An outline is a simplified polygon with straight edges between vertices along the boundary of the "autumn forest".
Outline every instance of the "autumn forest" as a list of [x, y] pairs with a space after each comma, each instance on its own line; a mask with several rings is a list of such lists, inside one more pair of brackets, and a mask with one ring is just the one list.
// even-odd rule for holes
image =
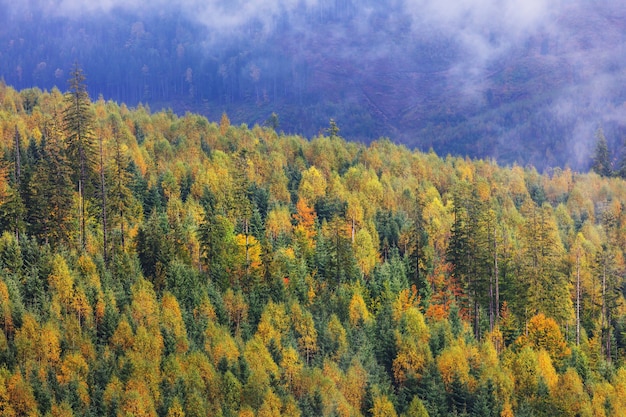
[[67, 91], [17, 90], [0, 82], [0, 416], [312, 417], [317, 416], [613, 416], [626, 411], [626, 259], [626, 182], [608, 171], [581, 173], [557, 167], [540, 174], [534, 167], [500, 166], [493, 161], [416, 152], [382, 137], [368, 145], [346, 141], [332, 118], [327, 129], [312, 139], [281, 133], [279, 115], [273, 114], [263, 126], [231, 125], [226, 113], [218, 124], [191, 113], [183, 115], [89, 98], [83, 73], [76, 65]]

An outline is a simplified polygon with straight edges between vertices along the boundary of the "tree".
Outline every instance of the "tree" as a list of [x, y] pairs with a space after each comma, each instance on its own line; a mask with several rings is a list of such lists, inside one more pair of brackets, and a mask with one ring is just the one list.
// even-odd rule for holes
[[397, 351], [397, 355], [393, 362], [393, 373], [396, 381], [403, 385], [410, 377], [419, 379], [423, 374], [427, 366], [432, 359], [432, 354], [428, 343], [430, 335], [423, 316], [416, 307], [412, 307], [405, 311], [400, 321], [399, 329], [395, 332]]
[[612, 331], [611, 320], [620, 300], [621, 271], [618, 266], [617, 255], [616, 249], [606, 243], [602, 245], [601, 250], [597, 251], [593, 271], [595, 278], [600, 285], [601, 293], [601, 298], [600, 302], [601, 308], [601, 324], [602, 351], [609, 362], [612, 358], [611, 346], [612, 342]]
[[331, 118], [329, 122], [329, 128], [327, 128], [327, 134], [328, 132], [330, 138], [337, 138], [340, 130], [337, 124], [333, 118]]
[[44, 136], [39, 147], [33, 143], [34, 150], [38, 155], [38, 163], [33, 167], [28, 184], [24, 184], [26, 191], [27, 220], [30, 224], [29, 231], [37, 237], [40, 242], [49, 243], [53, 245], [69, 242], [73, 207], [72, 185], [70, 165], [63, 145], [60, 138], [60, 133], [51, 122], [44, 127]]
[[520, 274], [522, 278], [518, 282], [519, 286], [518, 290], [520, 295], [517, 299], [520, 316], [530, 316], [542, 312], [558, 321], [563, 323], [571, 318], [572, 310], [572, 305], [564, 269], [564, 248], [559, 235], [552, 208], [546, 203], [540, 208], [532, 201], [527, 201], [520, 210], [526, 219], [521, 234], [522, 239]]
[[543, 314], [539, 313], [530, 320], [528, 324], [528, 334], [521, 337], [518, 343], [523, 346], [529, 345], [538, 350], [543, 349], [548, 352], [552, 360], [558, 363], [571, 353], [571, 351], [567, 344], [563, 335], [558, 325], [554, 319], [547, 317]]
[[612, 175], [612, 167], [610, 153], [608, 147], [607, 141], [604, 135], [602, 128], [599, 128], [596, 132], [596, 136], [597, 140], [595, 149], [592, 161], [592, 170], [601, 176], [608, 177]]
[[411, 402], [406, 412], [401, 415], [404, 417], [430, 417], [424, 405], [418, 396], [415, 396]]
[[130, 219], [133, 198], [132, 193], [129, 187], [131, 179], [128, 169], [130, 162], [127, 150], [122, 141], [122, 131], [121, 120], [115, 117], [110, 117], [112, 128], [113, 149], [112, 164], [112, 177], [108, 195], [109, 206], [111, 207], [111, 216], [112, 228], [116, 223], [119, 224], [120, 240], [121, 249], [125, 252], [126, 246], [126, 235], [125, 228]]
[[66, 107], [63, 114], [64, 130], [66, 135], [68, 155], [78, 181], [78, 188], [80, 203], [80, 217], [81, 245], [84, 249], [86, 245], [86, 222], [85, 189], [95, 161], [94, 122], [90, 99], [86, 89], [84, 73], [76, 62], [69, 81], [69, 91], [65, 96]]

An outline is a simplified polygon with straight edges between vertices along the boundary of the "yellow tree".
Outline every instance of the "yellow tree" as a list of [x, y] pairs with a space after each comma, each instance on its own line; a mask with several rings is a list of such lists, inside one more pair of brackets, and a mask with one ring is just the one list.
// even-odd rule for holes
[[579, 376], [574, 368], [569, 368], [559, 379], [559, 383], [555, 385], [552, 394], [563, 415], [580, 416], [592, 416], [592, 410], [589, 396]]
[[245, 300], [241, 291], [234, 292], [230, 287], [223, 295], [223, 301], [230, 325], [234, 327], [235, 333], [238, 337], [240, 334], [241, 324], [248, 322], [248, 305]]
[[352, 326], [357, 327], [369, 323], [371, 319], [370, 314], [363, 298], [359, 291], [355, 291], [352, 297], [348, 307], [349, 321]]
[[392, 403], [386, 395], [380, 395], [380, 394], [375, 397], [373, 402], [373, 406], [371, 410], [372, 417], [397, 417], [395, 409]]
[[58, 254], [53, 257], [52, 264], [52, 270], [48, 278], [48, 284], [52, 292], [54, 298], [56, 296], [62, 306], [65, 313], [70, 310], [73, 299], [74, 291], [74, 281], [67, 263], [62, 255]]
[[333, 359], [338, 360], [347, 352], [348, 348], [347, 334], [345, 329], [341, 323], [337, 315], [333, 313], [331, 316], [327, 326], [327, 333], [329, 337], [331, 343], [332, 355]]
[[297, 341], [299, 349], [306, 359], [307, 364], [309, 364], [312, 356], [317, 350], [317, 333], [311, 312], [304, 310], [304, 312], [297, 302], [294, 302], [291, 307], [291, 314], [293, 326], [298, 338]]
[[266, 306], [263, 312], [257, 329], [257, 333], [265, 345], [269, 347], [273, 342], [276, 347], [282, 348], [284, 339], [287, 337], [290, 327], [290, 320], [286, 313], [284, 304], [270, 301]]
[[419, 378], [428, 363], [432, 361], [432, 355], [428, 343], [430, 336], [428, 328], [420, 311], [416, 307], [412, 307], [405, 311], [403, 316], [400, 322], [399, 329], [395, 331], [397, 353], [396, 357], [393, 361], [393, 371], [395, 379], [401, 384], [405, 382], [409, 376]]
[[376, 265], [379, 257], [376, 247], [377, 246], [374, 242], [370, 233], [365, 228], [358, 231], [354, 239], [354, 254], [358, 265], [364, 277], [368, 277]]
[[[6, 395], [8, 398], [8, 402], [15, 413], [15, 416], [35, 417], [39, 415], [35, 398], [32, 386], [23, 378], [19, 370], [11, 376], [6, 376]], [[11, 410], [6, 408], [7, 414]]]
[[437, 367], [443, 380], [446, 390], [450, 391], [452, 388], [452, 384], [455, 380], [463, 384], [471, 387], [476, 382], [470, 374], [470, 365], [466, 356], [466, 351], [467, 347], [463, 340], [458, 340], [452, 345], [443, 350], [437, 359]]
[[227, 360], [227, 363], [232, 364], [236, 362], [240, 355], [238, 347], [235, 341], [232, 337], [229, 330], [223, 326], [210, 321], [208, 324], [205, 334], [206, 340], [205, 345], [205, 349], [209, 356], [213, 360], [213, 364], [216, 366], [223, 360]]
[[283, 205], [279, 205], [274, 208], [268, 213], [265, 225], [266, 225], [266, 232], [269, 238], [275, 241], [281, 236], [288, 236], [291, 232], [292, 227], [291, 222], [291, 216], [288, 207]]
[[323, 197], [326, 193], [327, 182], [323, 175], [318, 170], [314, 165], [302, 172], [302, 177], [298, 191], [298, 195], [306, 200], [310, 205], [316, 202], [318, 198]]
[[170, 293], [166, 291], [163, 294], [161, 302], [161, 325], [167, 334], [171, 335], [175, 341], [176, 353], [185, 353], [189, 347], [186, 330], [179, 304], [175, 297]]
[[14, 327], [13, 321], [12, 314], [11, 302], [9, 296], [8, 288], [3, 280], [0, 277], [0, 324], [4, 333], [5, 337], [13, 333]]
[[540, 313], [535, 316], [529, 321], [527, 334], [520, 337], [518, 343], [523, 346], [527, 345], [532, 347], [537, 350], [542, 349], [546, 350], [550, 356], [552, 360], [558, 363], [571, 353], [571, 352], [559, 327], [555, 320]]

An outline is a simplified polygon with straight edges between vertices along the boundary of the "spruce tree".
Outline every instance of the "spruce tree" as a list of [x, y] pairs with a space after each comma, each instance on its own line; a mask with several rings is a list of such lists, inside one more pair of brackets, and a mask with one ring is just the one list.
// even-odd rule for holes
[[596, 133], [597, 140], [593, 158], [592, 170], [599, 175], [603, 176], [608, 177], [612, 175], [612, 170], [610, 158], [610, 154], [607, 142], [602, 129], [600, 128]]
[[64, 130], [66, 136], [68, 156], [74, 170], [74, 175], [77, 181], [80, 203], [80, 212], [81, 244], [84, 249], [86, 242], [86, 225], [85, 190], [89, 176], [92, 172], [95, 161], [96, 150], [93, 129], [94, 119], [91, 107], [91, 102], [86, 89], [85, 76], [77, 62], [71, 72], [71, 77], [69, 81], [69, 90], [65, 96], [66, 107], [63, 114]]

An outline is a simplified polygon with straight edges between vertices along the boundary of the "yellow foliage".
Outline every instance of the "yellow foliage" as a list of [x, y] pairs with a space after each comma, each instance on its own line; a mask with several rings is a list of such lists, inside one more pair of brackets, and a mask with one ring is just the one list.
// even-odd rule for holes
[[56, 377], [57, 381], [61, 384], [67, 384], [73, 381], [81, 381], [86, 378], [88, 371], [88, 366], [82, 355], [74, 352], [65, 356], [62, 362]]
[[552, 363], [552, 361], [549, 355], [546, 351], [542, 349], [537, 354], [537, 359], [539, 374], [544, 380], [551, 393], [559, 383], [559, 377]]
[[332, 314], [328, 324], [327, 329], [334, 351], [333, 358], [337, 360], [341, 358], [347, 351], [348, 347], [348, 343], [346, 334], [346, 330], [345, 330], [336, 314]]
[[187, 351], [189, 346], [187, 339], [187, 334], [185, 326], [177, 299], [170, 292], [164, 292], [161, 301], [161, 325], [175, 337], [176, 341], [176, 353], [183, 353]]
[[395, 379], [400, 383], [404, 383], [409, 376], [419, 378], [426, 365], [432, 360], [432, 355], [428, 342], [430, 335], [422, 314], [415, 307], [411, 307], [405, 311], [401, 321], [400, 329], [395, 331], [397, 354], [392, 366]]
[[5, 335], [8, 335], [13, 332], [13, 322], [11, 310], [11, 305], [9, 297], [8, 289], [4, 281], [0, 277], [0, 322]]
[[185, 417], [185, 413], [178, 397], [175, 397], [170, 406], [167, 413], [166, 417]]
[[74, 291], [73, 290], [74, 281], [72, 277], [68, 266], [63, 256], [58, 254], [54, 256], [52, 263], [52, 269], [51, 273], [48, 277], [48, 283], [51, 290], [58, 295], [59, 300], [65, 309], [69, 309]]
[[24, 379], [19, 371], [8, 378], [6, 389], [9, 404], [15, 412], [15, 416], [18, 417], [24, 416], [33, 417], [38, 416], [37, 405], [31, 385]]
[[292, 227], [291, 222], [291, 216], [288, 206], [280, 205], [274, 208], [268, 213], [265, 225], [266, 225], [266, 232], [268, 236], [273, 239], [277, 239], [281, 235], [290, 235]]
[[263, 312], [257, 329], [257, 333], [265, 345], [268, 347], [273, 339], [275, 345], [280, 347], [290, 328], [290, 319], [286, 314], [284, 304], [280, 303], [276, 304], [270, 300], [266, 306]]
[[569, 368], [560, 378], [560, 380], [554, 387], [553, 396], [556, 402], [565, 413], [565, 415], [580, 416], [592, 416], [592, 409], [589, 397], [578, 374], [573, 368]]
[[447, 390], [451, 390], [451, 385], [454, 380], [457, 380], [463, 384], [470, 386], [472, 383], [473, 378], [470, 374], [470, 366], [466, 356], [466, 346], [462, 340], [457, 342], [443, 351], [437, 359], [437, 367], [440, 373], [445, 386]]
[[346, 372], [344, 382], [339, 385], [340, 390], [349, 404], [351, 405], [354, 410], [360, 410], [366, 393], [367, 377], [367, 372], [360, 363], [358, 359], [355, 358]]
[[300, 391], [301, 387], [300, 380], [301, 382], [301, 374], [303, 366], [296, 350], [290, 347], [283, 350], [283, 356], [280, 365], [283, 380], [287, 388], [291, 390], [291, 392], [297, 395]]
[[238, 414], [238, 417], [255, 417], [254, 411], [249, 407], [245, 407], [240, 410]]
[[159, 306], [157, 302], [156, 297], [152, 284], [148, 281], [144, 279], [140, 279], [132, 288], [131, 316], [136, 324], [152, 329], [158, 329], [159, 325]]
[[367, 278], [378, 262], [379, 258], [375, 243], [373, 241], [371, 234], [365, 229], [361, 229], [356, 234], [353, 247], [354, 249], [354, 254], [358, 265], [362, 273]]
[[298, 195], [305, 200], [308, 204], [312, 204], [320, 197], [325, 196], [327, 184], [324, 177], [315, 166], [311, 166], [310, 168], [302, 172], [302, 177], [299, 188]]
[[373, 408], [371, 409], [372, 417], [398, 417], [396, 412], [393, 405], [386, 395], [381, 395], [374, 398]]
[[245, 301], [243, 295], [239, 290], [236, 294], [230, 288], [226, 290], [223, 296], [224, 307], [228, 316], [230, 325], [235, 327], [235, 334], [239, 336], [241, 324], [247, 322], [248, 318], [248, 305]]
[[127, 383], [120, 406], [120, 411], [122, 416], [144, 417], [155, 417], [157, 416], [154, 404], [149, 392], [148, 388], [144, 382], [132, 379]]
[[528, 326], [528, 336], [520, 336], [517, 343], [523, 346], [531, 346], [537, 350], [542, 349], [546, 350], [553, 361], [559, 361], [568, 356], [571, 352], [559, 327], [555, 320], [545, 316], [542, 312], [530, 319]]
[[370, 314], [368, 310], [364, 300], [360, 293], [355, 292], [349, 304], [348, 311], [349, 309], [349, 321], [352, 326], [355, 327], [368, 323], [370, 320]]
[[406, 311], [410, 308], [417, 308], [419, 305], [419, 297], [417, 293], [416, 285], [413, 285], [410, 290], [406, 288], [400, 291], [397, 296], [393, 303], [392, 308], [392, 316], [394, 321], [398, 322], [403, 316], [405, 311]]
[[272, 377], [278, 376], [279, 370], [270, 353], [259, 336], [256, 335], [246, 343], [243, 354], [251, 369], [252, 373], [256, 374], [261, 377], [263, 382], [268, 384]]
[[229, 330], [220, 325], [210, 322], [209, 321], [205, 334], [206, 338], [205, 349], [212, 359], [215, 366], [219, 364], [222, 359], [226, 359], [229, 363], [233, 363], [237, 361], [239, 357], [239, 350], [237, 345], [231, 335]]
[[67, 401], [63, 401], [60, 405], [54, 404], [52, 405], [51, 410], [51, 416], [54, 417], [71, 417], [75, 416], [70, 405]]
[[513, 412], [512, 407], [509, 401], [506, 401], [504, 405], [502, 410], [500, 414], [500, 417], [514, 417], [514, 413]]
[[257, 417], [280, 417], [282, 404], [279, 397], [270, 389], [268, 389], [265, 396], [262, 404], [257, 413]]

